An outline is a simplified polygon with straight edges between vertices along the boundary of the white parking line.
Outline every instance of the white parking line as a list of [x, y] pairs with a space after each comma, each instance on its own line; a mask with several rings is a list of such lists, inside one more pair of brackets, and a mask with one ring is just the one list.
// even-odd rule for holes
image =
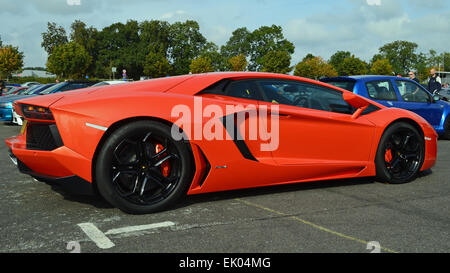
[[112, 241], [107, 238], [104, 233], [99, 230], [94, 224], [90, 223], [81, 223], [77, 225], [86, 233], [86, 234], [98, 247], [102, 249], [106, 249], [114, 247], [115, 245]]
[[175, 223], [169, 221], [158, 223], [153, 224], [134, 226], [132, 226], [120, 228], [108, 230], [105, 234], [108, 235], [118, 234], [123, 233], [127, 233], [140, 231], [157, 228], [164, 227], [174, 226], [176, 224]]
[[97, 228], [93, 223], [83, 223], [77, 224], [86, 234], [99, 248], [104, 249], [108, 249], [113, 247], [116, 245], [105, 235], [114, 235], [118, 234], [135, 232], [164, 227], [175, 226], [175, 222], [167, 221], [163, 222], [145, 225], [131, 226], [114, 229], [109, 230], [104, 233]]

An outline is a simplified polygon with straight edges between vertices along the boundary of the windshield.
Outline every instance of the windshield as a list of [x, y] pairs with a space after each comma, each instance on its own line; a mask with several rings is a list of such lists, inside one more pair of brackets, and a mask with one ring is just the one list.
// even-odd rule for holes
[[58, 90], [58, 89], [66, 84], [67, 83], [63, 82], [61, 83], [55, 84], [55, 85], [39, 93], [41, 95], [49, 94], [56, 90]]

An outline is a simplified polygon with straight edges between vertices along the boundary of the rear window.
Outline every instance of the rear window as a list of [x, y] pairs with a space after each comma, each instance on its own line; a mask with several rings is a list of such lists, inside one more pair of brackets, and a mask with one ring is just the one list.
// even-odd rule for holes
[[349, 90], [347, 91], [353, 92], [354, 84], [355, 86], [355, 81], [352, 81], [340, 80], [338, 81], [324, 81], [324, 82], [342, 89]]

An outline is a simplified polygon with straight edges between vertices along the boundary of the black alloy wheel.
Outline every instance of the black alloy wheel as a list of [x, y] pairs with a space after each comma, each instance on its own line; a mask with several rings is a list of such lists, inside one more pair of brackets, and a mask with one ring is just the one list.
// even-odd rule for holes
[[383, 135], [379, 144], [375, 161], [376, 165], [377, 178], [382, 181], [394, 184], [406, 183], [414, 179], [421, 169], [425, 155], [425, 147], [424, 138], [415, 127], [407, 123], [399, 122], [390, 126]]
[[126, 212], [136, 214], [149, 213], [165, 209], [172, 205], [185, 194], [191, 181], [193, 172], [193, 160], [191, 156], [189, 145], [181, 141], [175, 141], [171, 136], [169, 126], [155, 121], [137, 121], [119, 128], [106, 140], [97, 158], [96, 173], [96, 181], [100, 194], [113, 205]]

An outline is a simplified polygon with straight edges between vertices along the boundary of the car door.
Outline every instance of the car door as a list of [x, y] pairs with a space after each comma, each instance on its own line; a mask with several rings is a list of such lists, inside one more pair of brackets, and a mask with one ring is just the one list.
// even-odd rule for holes
[[[344, 101], [341, 91], [336, 90], [311, 83], [287, 80], [266, 79], [257, 81], [259, 86], [263, 93], [265, 102], [268, 106], [277, 105], [279, 109], [279, 144], [277, 149], [272, 151], [274, 159], [279, 165], [297, 165], [304, 168], [305, 173], [312, 166], [334, 166], [338, 169], [328, 170], [332, 173], [340, 171], [356, 171], [366, 165], [370, 155], [375, 129], [374, 125], [363, 116], [353, 119], [352, 114], [355, 110]], [[323, 173], [328, 172], [324, 168]]]
[[443, 106], [437, 103], [435, 103], [431, 95], [421, 86], [411, 81], [403, 80], [399, 79], [395, 81], [395, 85], [401, 97], [401, 99], [398, 104], [398, 107], [412, 111], [421, 116], [431, 124], [435, 128], [439, 127], [442, 118], [443, 110]]
[[[261, 138], [259, 126], [260, 120], [259, 102], [264, 100], [254, 80], [250, 79], [242, 80], [225, 80], [203, 91], [202, 92], [202, 101], [204, 110], [211, 106], [216, 107], [220, 107], [223, 114], [221, 121], [226, 131], [225, 140], [233, 141], [235, 145], [244, 158], [255, 161], [268, 161], [273, 162], [271, 150], [265, 148], [270, 142], [271, 138]], [[263, 114], [268, 113], [265, 110]]]

